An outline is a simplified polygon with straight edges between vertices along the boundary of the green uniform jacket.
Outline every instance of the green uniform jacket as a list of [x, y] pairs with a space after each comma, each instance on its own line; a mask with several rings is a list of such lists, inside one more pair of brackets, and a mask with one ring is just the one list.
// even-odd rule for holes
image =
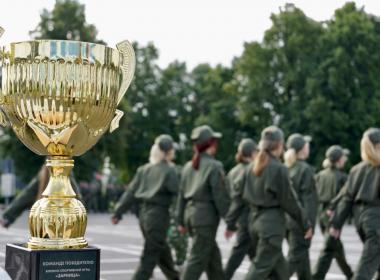
[[344, 185], [347, 179], [347, 174], [335, 168], [330, 167], [323, 170], [318, 173], [315, 178], [316, 184], [316, 188], [317, 190], [319, 203], [322, 205], [324, 209], [329, 208], [335, 208], [330, 205], [335, 203], [335, 199], [340, 192]]
[[273, 222], [261, 225], [262, 229], [269, 232], [277, 232], [282, 235], [285, 225], [285, 221], [284, 212], [288, 213], [301, 227], [305, 231], [311, 227], [299, 204], [291, 187], [288, 169], [275, 158], [271, 156], [267, 165], [260, 176], [258, 178], [252, 171], [253, 167], [253, 163], [250, 164], [236, 181], [234, 189], [237, 190], [226, 218], [227, 228], [234, 231], [236, 223], [244, 207], [246, 201], [252, 208], [254, 215], [259, 215], [260, 212], [269, 209], [278, 209], [284, 211], [268, 211], [267, 215], [271, 215], [274, 217], [266, 219]]
[[225, 179], [223, 167], [222, 163], [206, 153], [202, 153], [199, 168], [197, 171], [192, 166], [192, 162], [188, 162], [183, 169], [181, 177], [180, 192], [178, 199], [177, 210], [177, 219], [179, 225], [185, 225], [185, 214], [187, 219], [192, 219], [192, 226], [213, 226], [219, 223], [220, 217], [224, 217], [228, 210], [230, 200], [227, 189]]
[[249, 163], [239, 163], [233, 167], [229, 172], [227, 175], [227, 183], [229, 194], [230, 194], [230, 198], [232, 198], [234, 194], [234, 182], [244, 170], [248, 164]]
[[[21, 192], [12, 202], [4, 212], [2, 217], [7, 220], [11, 224], [21, 215], [24, 210], [29, 209], [33, 206], [37, 199], [39, 187], [38, 176], [35, 176], [29, 183]], [[71, 173], [70, 177], [70, 181], [74, 191], [77, 195], [77, 198], [81, 200], [82, 199], [78, 185], [73, 175]]]
[[[236, 183], [245, 171], [249, 163], [239, 163], [228, 173], [227, 178], [228, 184], [230, 191], [230, 197], [233, 201], [237, 195], [237, 199], [242, 196], [241, 195], [241, 187], [240, 185]], [[239, 219], [237, 221], [238, 225], [244, 227], [248, 226], [248, 218], [250, 210], [248, 204], [246, 204], [241, 210], [241, 215]]]
[[[242, 201], [243, 191], [243, 185], [239, 182], [242, 178], [244, 173], [245, 173], [246, 169], [250, 167], [249, 163], [239, 163], [229, 172], [227, 176], [229, 184], [230, 190], [231, 203], [230, 208], [232, 207], [234, 209], [228, 211], [228, 213], [226, 216], [226, 223], [230, 224], [229, 229], [232, 230], [237, 230], [237, 224], [240, 226], [248, 226], [249, 207], [248, 202]], [[233, 214], [240, 215], [240, 217], [231, 216], [230, 211], [238, 211]], [[240, 207], [238, 210], [234, 208], [238, 206]], [[235, 226], [231, 224], [235, 222]]]
[[114, 216], [120, 218], [122, 217], [122, 214], [130, 208], [136, 200], [141, 202], [155, 204], [167, 207], [169, 208], [172, 201], [178, 190], [179, 179], [177, 170], [174, 164], [169, 163], [165, 160], [164, 160], [156, 164], [149, 163], [139, 167], [136, 174], [121, 198], [118, 202], [115, 209]]
[[[298, 200], [305, 211], [309, 220], [314, 228], [315, 226], [318, 208], [318, 199], [315, 187], [314, 170], [309, 164], [302, 160], [297, 160], [297, 162], [289, 169], [289, 173], [292, 185], [292, 187], [296, 194]], [[287, 225], [288, 229], [298, 228], [297, 222], [289, 216], [287, 218]]]
[[373, 166], [366, 162], [362, 161], [351, 169], [351, 170], [344, 188], [345, 191], [337, 206], [334, 216], [332, 220], [332, 225], [339, 230], [343, 225], [346, 219], [351, 213], [353, 210], [356, 222], [364, 222], [369, 226], [375, 228], [380, 228], [380, 167]]

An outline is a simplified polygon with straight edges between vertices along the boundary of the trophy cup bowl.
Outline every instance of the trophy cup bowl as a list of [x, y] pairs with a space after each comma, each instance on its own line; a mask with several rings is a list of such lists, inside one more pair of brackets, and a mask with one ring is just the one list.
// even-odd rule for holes
[[116, 128], [123, 113], [116, 109], [132, 80], [135, 66], [135, 58], [133, 48], [127, 40], [117, 44], [117, 50], [99, 44], [76, 41], [50, 40], [38, 40], [13, 43], [3, 48], [0, 52], [2, 68], [2, 89], [0, 93], [0, 105], [1, 111], [0, 122], [4, 125], [10, 125], [17, 136], [28, 148], [39, 155], [47, 157], [46, 164], [50, 172], [50, 179], [48, 185], [41, 198], [32, 207], [29, 218], [30, 239], [27, 246], [32, 249], [62, 249], [87, 247], [87, 243], [84, 238], [87, 222], [86, 210], [75, 194], [70, 184], [69, 175], [74, 165], [73, 157], [82, 155], [93, 146], [108, 129], [112, 132]]

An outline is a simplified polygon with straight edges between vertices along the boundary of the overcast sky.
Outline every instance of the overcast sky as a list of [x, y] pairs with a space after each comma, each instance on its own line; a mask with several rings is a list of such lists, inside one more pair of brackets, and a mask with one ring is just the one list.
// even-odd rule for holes
[[[176, 59], [187, 62], [190, 68], [202, 62], [207, 62], [214, 65], [218, 63], [229, 65], [233, 57], [241, 54], [244, 41], [261, 40], [264, 32], [270, 25], [270, 14], [279, 12], [279, 7], [290, 1], [302, 9], [309, 17], [319, 21], [331, 18], [335, 9], [340, 7], [347, 1], [331, 0], [318, 1], [314, 0], [283, 1], [277, 0], [190, 0], [186, 1], [175, 0], [81, 0], [86, 6], [87, 21], [96, 25], [99, 32], [99, 38], [104, 40], [111, 46], [125, 39], [145, 44], [150, 41], [154, 42], [160, 53], [159, 65], [164, 66]], [[52, 9], [56, 1], [50, 0], [0, 0], [0, 25], [5, 28], [6, 32], [0, 40], [0, 45], [14, 41], [21, 41], [29, 39], [28, 32], [33, 29], [39, 23], [39, 15], [43, 8]], [[380, 16], [380, 0], [368, 0], [366, 1], [355, 1], [359, 7], [364, 6], [367, 12]]]

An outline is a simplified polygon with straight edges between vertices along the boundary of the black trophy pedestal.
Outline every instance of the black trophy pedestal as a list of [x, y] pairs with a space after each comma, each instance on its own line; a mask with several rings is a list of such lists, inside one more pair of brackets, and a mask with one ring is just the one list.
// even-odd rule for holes
[[12, 280], [99, 280], [100, 276], [100, 249], [91, 247], [80, 249], [54, 250], [32, 250], [27, 248], [22, 244], [7, 244], [6, 249], [6, 254], [5, 269], [10, 276]]

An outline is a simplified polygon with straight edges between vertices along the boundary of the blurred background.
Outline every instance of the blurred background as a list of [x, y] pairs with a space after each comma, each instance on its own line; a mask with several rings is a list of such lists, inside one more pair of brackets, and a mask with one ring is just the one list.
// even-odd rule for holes
[[[137, 66], [134, 80], [120, 107], [125, 113], [118, 130], [104, 136], [96, 146], [82, 157], [76, 158], [75, 176], [81, 188], [84, 201], [91, 212], [108, 212], [130, 180], [138, 166], [147, 161], [151, 145], [157, 135], [164, 133], [171, 134], [178, 144], [176, 163], [182, 165], [190, 158], [192, 151], [189, 135], [193, 126], [206, 123], [224, 134], [217, 157], [222, 160], [227, 171], [233, 166], [236, 147], [241, 138], [247, 136], [257, 139], [262, 128], [271, 124], [280, 125], [287, 134], [298, 132], [313, 135], [311, 163], [319, 170], [327, 146], [339, 144], [351, 150], [350, 165], [359, 161], [359, 142], [364, 129], [379, 125], [380, 117], [380, 16], [380, 3], [376, 1], [328, 1], [322, 5], [320, 1], [296, 1], [292, 4], [281, 1], [171, 1], [132, 1], [110, 0], [106, 1], [42, 0], [29, 1], [13, 0], [0, 3], [0, 25], [7, 30], [0, 40], [1, 44], [32, 39], [65, 39], [98, 42], [114, 47], [117, 42], [127, 39], [134, 42], [137, 58]], [[36, 175], [44, 160], [27, 149], [9, 129], [0, 129], [1, 202], [6, 203]]]

